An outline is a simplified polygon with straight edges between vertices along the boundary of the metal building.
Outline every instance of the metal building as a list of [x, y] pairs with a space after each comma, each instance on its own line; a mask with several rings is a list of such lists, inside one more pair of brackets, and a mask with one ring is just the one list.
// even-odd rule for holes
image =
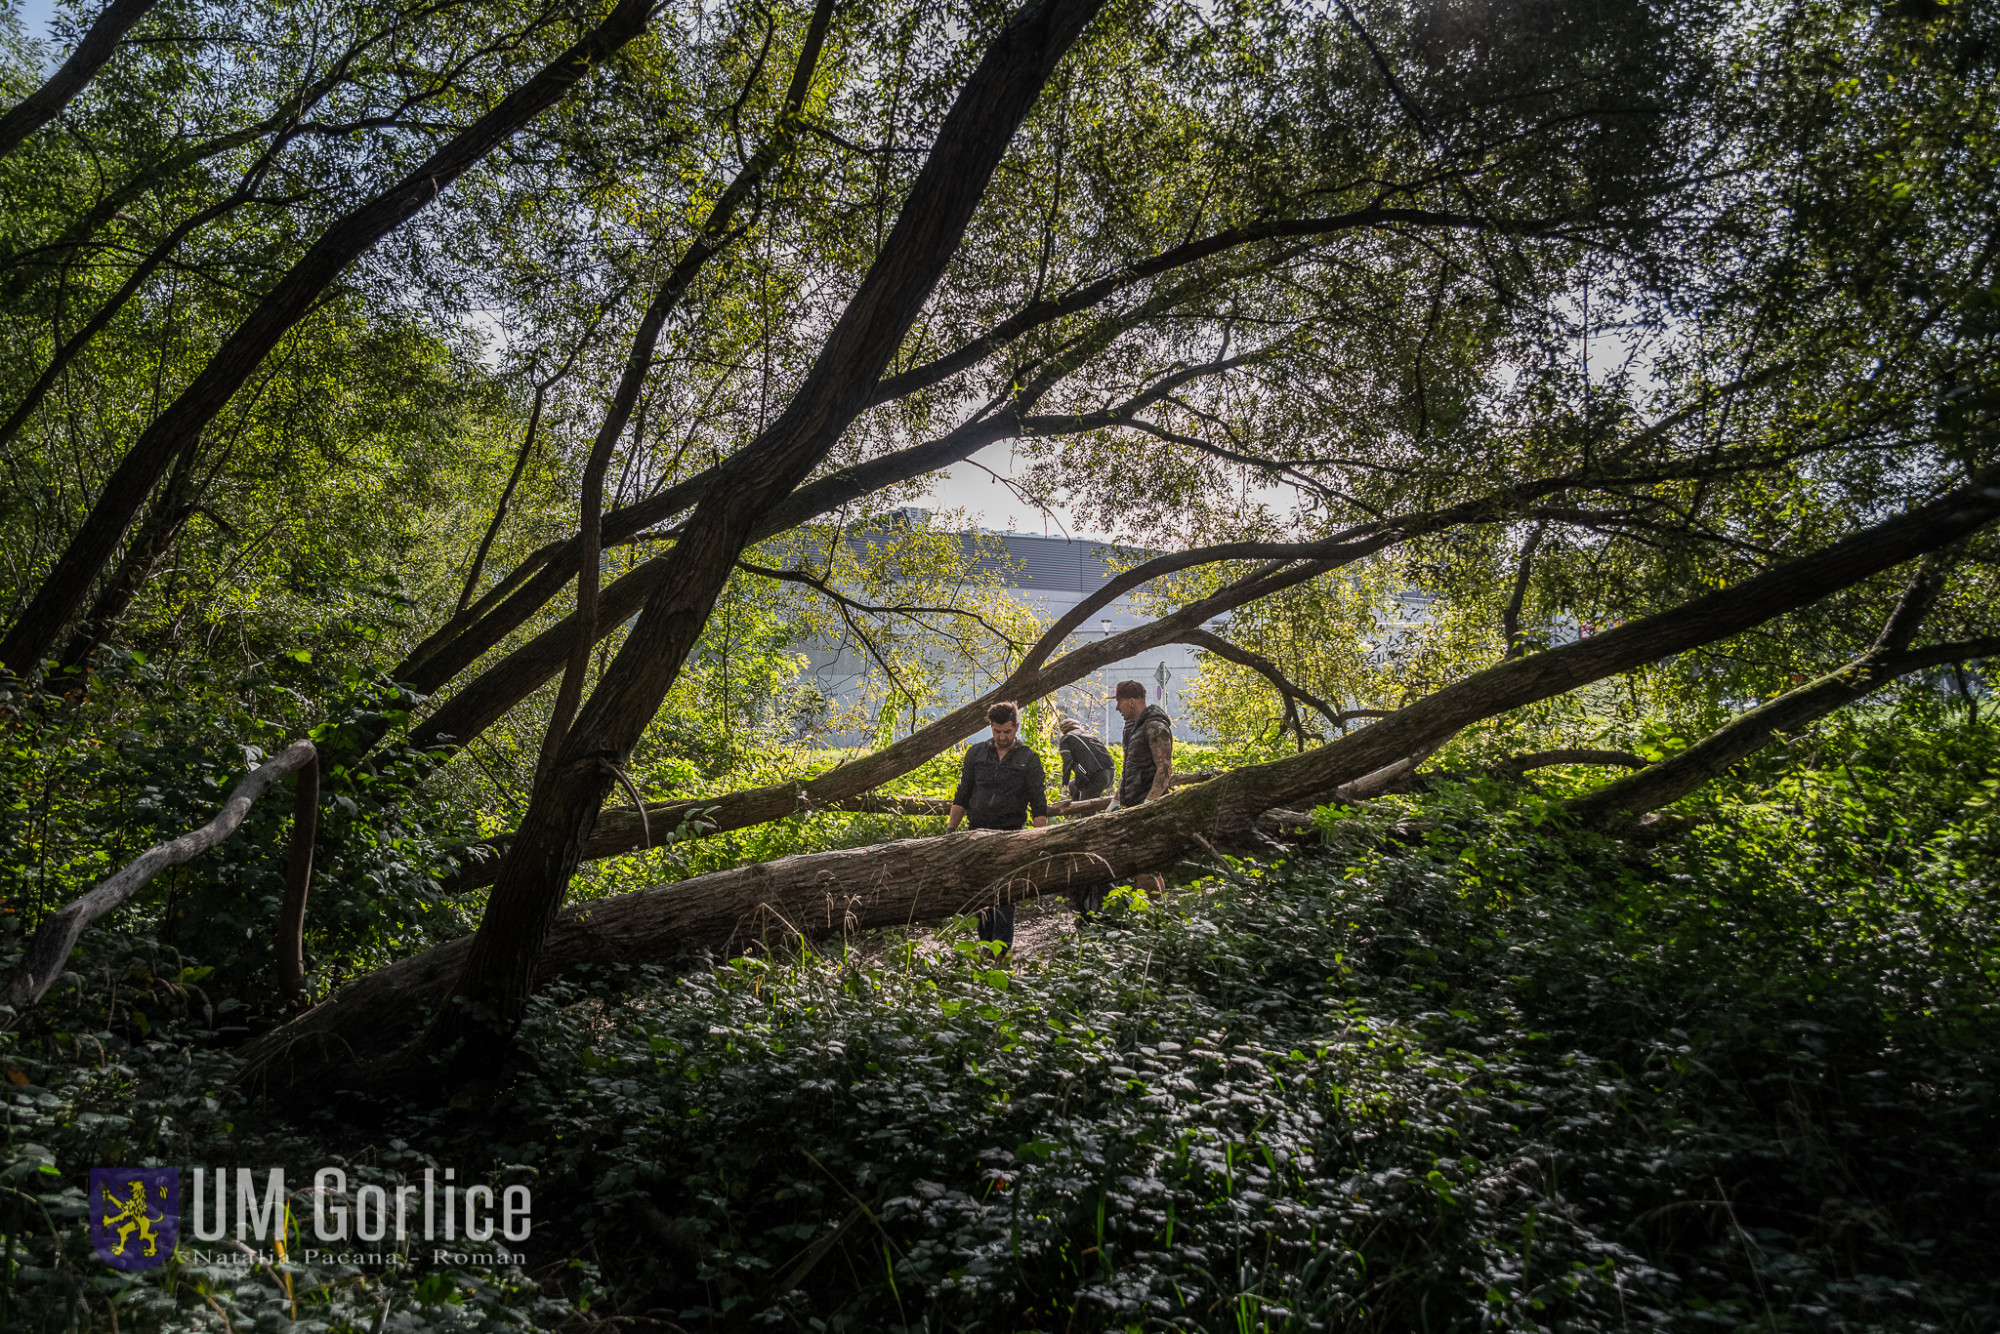
[[[1002, 579], [1006, 594], [1033, 611], [1044, 626], [1052, 623], [1113, 577], [1113, 559], [1123, 568], [1154, 553], [1087, 541], [1010, 532], [984, 532], [960, 534], [977, 567]], [[1174, 643], [1119, 662], [1056, 694], [1058, 707], [1115, 746], [1124, 726], [1107, 697], [1120, 679], [1138, 679], [1175, 720], [1176, 735], [1188, 741], [1206, 741], [1181, 704], [1199, 672], [1195, 649]], [[805, 673], [831, 701], [854, 702], [863, 698], [869, 663], [859, 650], [804, 645], [809, 662]], [[1095, 614], [1069, 640], [1071, 647], [1151, 620], [1127, 598], [1117, 599]], [[933, 717], [973, 696], [969, 693], [922, 712], [923, 717]]]

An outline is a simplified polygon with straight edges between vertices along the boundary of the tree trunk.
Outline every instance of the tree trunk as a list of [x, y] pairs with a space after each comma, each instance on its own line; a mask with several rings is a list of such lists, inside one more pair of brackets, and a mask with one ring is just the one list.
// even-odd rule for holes
[[302, 996], [305, 972], [303, 933], [313, 867], [319, 791], [319, 768], [316, 756], [299, 769], [296, 781], [293, 828], [288, 858], [285, 895], [281, 905], [276, 935], [277, 961], [282, 999], [289, 1004]]
[[53, 75], [0, 119], [0, 159], [8, 155], [30, 135], [58, 114], [89, 82], [114, 51], [123, 35], [150, 10], [155, 0], [114, 0], [94, 21], [79, 44]]
[[91, 512], [0, 646], [0, 665], [24, 678], [38, 672], [52, 645], [81, 608], [91, 586], [172, 459], [191, 446], [282, 337], [356, 258], [423, 208], [449, 184], [574, 86], [594, 65], [645, 30], [651, 0], [620, 0], [603, 22], [392, 187], [333, 224], [263, 297], [178, 398], [147, 427], [103, 488]]
[[[1502, 662], [1413, 703], [1378, 723], [1304, 754], [1241, 769], [1116, 814], [1011, 833], [975, 831], [851, 850], [791, 857], [597, 901], [550, 920], [543, 947], [519, 965], [529, 986], [587, 966], [664, 964], [742, 945], [764, 932], [809, 935], [929, 920], [1003, 899], [1169, 865], [1205, 836], [1232, 841], [1251, 837], [1259, 814], [1274, 807], [1298, 808], [1334, 794], [1346, 784], [1396, 770], [1472, 723], [1749, 629], [1956, 540], [2000, 517], [2000, 468], [1978, 474], [1973, 485], [1742, 583], [1581, 641]], [[277, 1090], [338, 1088], [412, 1032], [477, 943], [461, 939], [368, 975], [308, 1014], [250, 1044], [245, 1078]], [[401, 1060], [388, 1062], [375, 1076], [403, 1079], [411, 1068]]]
[[432, 1055], [452, 1054], [455, 1069], [485, 1068], [509, 1044], [531, 994], [537, 961], [611, 780], [649, 724], [706, 624], [716, 598], [763, 515], [802, 482], [866, 405], [877, 381], [941, 277], [1018, 126], [1056, 65], [1103, 0], [1032, 0], [1000, 31], [947, 116], [884, 247], [785, 411], [757, 440], [727, 461], [669, 557], [671, 576], [656, 590], [533, 793], [516, 840], [504, 858], [454, 993], [430, 1028], [423, 1047]]

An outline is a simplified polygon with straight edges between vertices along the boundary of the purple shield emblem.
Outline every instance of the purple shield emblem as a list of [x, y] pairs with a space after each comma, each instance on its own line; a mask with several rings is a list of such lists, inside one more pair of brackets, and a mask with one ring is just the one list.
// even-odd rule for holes
[[92, 1168], [89, 1173], [88, 1196], [91, 1240], [98, 1257], [119, 1270], [140, 1270], [163, 1265], [177, 1246], [180, 1217], [178, 1168], [144, 1169]]

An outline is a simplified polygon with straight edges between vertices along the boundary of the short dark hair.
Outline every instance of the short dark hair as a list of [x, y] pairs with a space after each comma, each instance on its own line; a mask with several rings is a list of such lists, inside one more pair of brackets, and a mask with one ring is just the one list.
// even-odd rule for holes
[[1147, 691], [1143, 684], [1134, 680], [1127, 680], [1118, 683], [1115, 689], [1114, 698], [1119, 699], [1128, 698], [1136, 698], [1143, 701], [1147, 698]]
[[1018, 722], [1018, 713], [1015, 704], [1003, 701], [993, 704], [987, 711], [988, 724], [997, 725], [1014, 724]]

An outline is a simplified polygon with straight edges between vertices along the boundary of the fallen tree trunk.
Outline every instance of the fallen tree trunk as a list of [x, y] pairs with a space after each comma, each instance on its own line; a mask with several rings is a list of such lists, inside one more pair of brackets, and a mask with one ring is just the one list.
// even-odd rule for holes
[[[1375, 724], [1310, 752], [1236, 770], [1146, 804], [1099, 817], [1010, 833], [973, 831], [857, 849], [790, 857], [570, 907], [557, 916], [536, 959], [534, 986], [593, 967], [669, 964], [740, 947], [765, 932], [806, 936], [932, 920], [989, 903], [1168, 866], [1204, 838], [1254, 842], [1256, 819], [1272, 807], [1299, 808], [1348, 784], [1405, 768], [1469, 724], [1743, 631], [1940, 547], [2000, 517], [2000, 469], [1991, 469], [1968, 487], [1747, 581], [1577, 642], [1505, 661], [1419, 700]], [[457, 974], [471, 942], [461, 939], [363, 977], [302, 1017], [248, 1045], [245, 1079], [272, 1089], [327, 1092], [370, 1077], [362, 1066], [387, 1055], [414, 1032]]]
[[[294, 771], [301, 773], [301, 809], [308, 789], [304, 776], [316, 772], [317, 754], [311, 742], [301, 739], [237, 782], [210, 823], [172, 840], [156, 845], [44, 921], [29, 944], [19, 965], [0, 994], [0, 1003], [12, 1008], [15, 1016], [40, 999], [63, 968], [84, 930], [130, 900], [155, 874], [221, 844], [240, 826], [253, 804], [272, 786]], [[295, 822], [295, 843], [288, 880], [288, 903], [296, 896], [298, 922], [303, 922], [305, 878], [310, 876], [311, 822]], [[295, 846], [300, 828], [308, 846], [302, 860]], [[317, 792], [316, 775], [309, 791]]]

